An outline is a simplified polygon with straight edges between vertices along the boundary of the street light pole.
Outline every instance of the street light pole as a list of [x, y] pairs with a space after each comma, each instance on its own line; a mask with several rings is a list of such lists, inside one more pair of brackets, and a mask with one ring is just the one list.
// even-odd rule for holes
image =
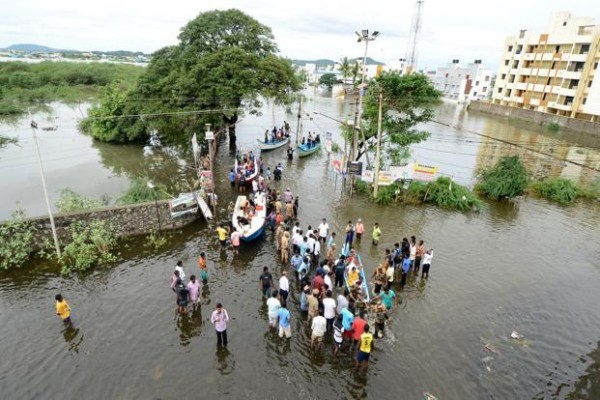
[[373, 195], [375, 199], [378, 197], [379, 177], [380, 167], [381, 162], [380, 159], [381, 154], [382, 120], [383, 91], [380, 89], [379, 98], [379, 105], [378, 122], [377, 139], [376, 152], [375, 167], [373, 181]]
[[155, 190], [155, 185], [150, 181], [147, 182], [147, 186], [150, 190], [151, 188], [153, 199], [154, 197], [156, 215], [157, 219], [158, 227], [158, 231], [160, 234], [161, 230], [161, 223], [160, 214], [158, 206], [158, 201]]
[[62, 257], [61, 256], [60, 244], [58, 238], [55, 224], [48, 196], [43, 167], [38, 143], [36, 133], [37, 125], [36, 123], [34, 127], [34, 122], [32, 122], [32, 132], [39, 166], [43, 189], [46, 204], [51, 226], [55, 248], [58, 258]]
[[211, 191], [209, 194], [210, 198], [210, 202], [213, 208], [213, 216], [216, 217], [216, 203], [215, 182], [214, 172], [213, 168], [214, 158], [215, 149], [213, 148], [214, 136], [214, 132], [210, 131], [211, 125], [210, 123], [206, 123], [205, 126], [206, 130], [205, 135], [209, 145], [209, 161], [211, 176], [211, 187], [212, 185]]

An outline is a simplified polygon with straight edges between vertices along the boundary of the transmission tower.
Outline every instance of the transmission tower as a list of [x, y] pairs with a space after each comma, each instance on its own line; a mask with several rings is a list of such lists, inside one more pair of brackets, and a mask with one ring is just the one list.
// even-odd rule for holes
[[422, 20], [422, 7], [425, 0], [417, 0], [412, 22], [411, 24], [410, 37], [409, 47], [407, 57], [407, 71], [410, 75], [410, 73], [417, 70], [418, 58], [418, 45], [419, 35], [421, 30]]

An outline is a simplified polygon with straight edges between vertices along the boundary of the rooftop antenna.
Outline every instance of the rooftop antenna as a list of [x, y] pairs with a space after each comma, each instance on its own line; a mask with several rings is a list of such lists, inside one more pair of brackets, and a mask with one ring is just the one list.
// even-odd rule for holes
[[413, 18], [411, 25], [409, 47], [407, 57], [407, 73], [409, 74], [417, 70], [418, 60], [418, 42], [422, 24], [422, 6], [425, 0], [417, 0], [414, 13]]

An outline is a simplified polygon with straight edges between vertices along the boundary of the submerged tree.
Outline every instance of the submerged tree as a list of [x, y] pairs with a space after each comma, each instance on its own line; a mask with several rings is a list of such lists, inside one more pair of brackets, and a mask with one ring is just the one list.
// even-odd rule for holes
[[145, 74], [140, 78], [138, 86], [128, 95], [126, 101], [128, 105], [123, 111], [149, 115], [144, 121], [126, 118], [127, 129], [142, 130], [147, 137], [154, 128], [168, 141], [188, 140], [192, 132], [203, 133], [205, 123], [218, 123], [222, 121], [228, 124], [231, 143], [235, 142], [235, 123], [243, 112], [258, 113], [264, 97], [279, 103], [288, 102], [290, 94], [298, 89], [299, 85], [290, 61], [278, 56], [277, 49], [271, 29], [238, 10], [230, 9], [202, 13], [183, 27], [179, 36], [179, 45], [162, 48], [155, 53]]
[[[363, 119], [361, 126], [366, 139], [376, 136], [379, 111], [379, 93], [383, 92], [382, 115], [382, 147], [393, 162], [398, 162], [407, 156], [409, 144], [418, 143], [428, 138], [429, 133], [415, 128], [418, 124], [429, 121], [433, 116], [431, 105], [437, 102], [441, 94], [433, 86], [425, 76], [421, 74], [402, 75], [397, 72], [385, 72], [369, 83], [369, 87], [365, 97]], [[362, 148], [358, 155], [357, 160], [368, 148], [363, 144]]]

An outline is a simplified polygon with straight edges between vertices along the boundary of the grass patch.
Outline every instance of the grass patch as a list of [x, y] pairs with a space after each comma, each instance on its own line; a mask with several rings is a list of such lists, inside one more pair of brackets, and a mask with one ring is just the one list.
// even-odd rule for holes
[[132, 204], [148, 202], [158, 200], [168, 199], [170, 197], [166, 191], [166, 188], [162, 185], [157, 185], [152, 188], [149, 187], [146, 181], [139, 179], [133, 181], [129, 189], [120, 196], [117, 200], [117, 204]]

